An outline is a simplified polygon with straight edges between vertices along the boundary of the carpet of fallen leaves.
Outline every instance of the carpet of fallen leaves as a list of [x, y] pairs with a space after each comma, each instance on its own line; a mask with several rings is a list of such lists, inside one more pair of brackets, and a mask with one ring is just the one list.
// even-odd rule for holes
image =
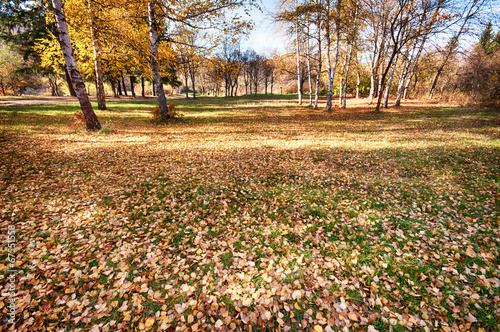
[[[499, 113], [494, 111], [417, 105], [376, 114], [361, 106], [329, 114], [283, 101], [238, 99], [232, 103], [217, 104], [208, 99], [179, 105], [183, 118], [165, 126], [150, 123], [148, 109], [137, 104], [99, 113], [106, 129], [98, 133], [86, 133], [72, 124], [71, 112], [17, 112], [13, 108], [1, 111], [0, 174], [1, 278], [0, 330], [37, 331], [109, 331], [132, 330], [175, 331], [372, 331], [500, 331], [500, 234], [499, 219], [500, 147]], [[8, 230], [15, 226], [15, 261], [10, 265]], [[8, 322], [11, 298], [18, 304], [14, 324]], [[9, 278], [16, 269], [13, 294]]]

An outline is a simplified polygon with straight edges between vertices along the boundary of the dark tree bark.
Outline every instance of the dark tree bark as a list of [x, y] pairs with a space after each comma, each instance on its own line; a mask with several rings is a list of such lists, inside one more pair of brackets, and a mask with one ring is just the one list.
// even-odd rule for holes
[[133, 98], [137, 97], [136, 96], [135, 93], [135, 89], [134, 85], [135, 81], [135, 77], [133, 76], [129, 76], [131, 88], [131, 93]]
[[122, 81], [122, 88], [125, 96], [128, 96], [127, 90], [125, 82], [125, 80], [124, 76], [121, 77]]
[[141, 76], [141, 93], [142, 97], [145, 97], [145, 80], [143, 76]]
[[113, 92], [114, 97], [117, 98], [118, 98], [117, 89], [116, 91], [115, 81], [113, 80], [111, 80], [111, 84]]
[[65, 74], [66, 80], [70, 94], [71, 96], [76, 97], [77, 97], [75, 90], [71, 81], [71, 78], [66, 67], [63, 69], [65, 70]]
[[76, 61], [74, 57], [73, 51], [69, 35], [65, 16], [62, 10], [62, 0], [51, 0], [56, 22], [58, 32], [58, 36], [63, 54], [65, 59], [66, 67], [72, 82], [83, 113], [85, 118], [86, 124], [88, 130], [97, 130], [101, 129], [100, 123], [94, 111], [85, 88], [85, 84], [77, 67]]
[[123, 95], [122, 91], [121, 84], [120, 80], [115, 81], [117, 82], [118, 93], [120, 97], [121, 96]]

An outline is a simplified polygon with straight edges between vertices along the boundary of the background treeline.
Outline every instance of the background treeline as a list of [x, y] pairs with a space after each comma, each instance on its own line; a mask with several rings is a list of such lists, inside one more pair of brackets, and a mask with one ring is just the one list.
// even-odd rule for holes
[[[159, 26], [158, 58], [162, 80], [167, 94], [182, 93], [189, 97], [198, 95], [227, 96], [264, 93], [299, 93], [299, 101], [303, 103], [302, 94], [307, 95], [309, 105], [318, 107], [319, 96], [327, 96], [327, 111], [332, 109], [334, 95], [338, 100], [339, 106], [346, 107], [347, 96], [366, 97], [379, 108], [387, 107], [391, 96], [397, 106], [406, 98], [437, 98], [457, 102], [496, 105], [500, 103], [500, 35], [495, 26], [496, 12], [493, 2], [482, 0], [455, 1], [447, 0], [319, 0], [285, 1], [280, 3], [273, 17], [288, 33], [289, 49], [283, 53], [259, 54], [251, 49], [242, 49], [241, 44], [252, 25], [249, 21], [241, 18], [241, 9], [249, 6], [248, 2], [229, 1], [202, 2], [185, 0], [180, 2], [157, 1]], [[113, 0], [69, 0], [64, 2], [64, 9], [77, 62], [90, 94], [99, 94], [98, 78], [102, 77], [104, 84], [103, 96], [118, 96], [156, 95], [152, 77], [148, 19], [147, 1], [117, 3]], [[0, 9], [1, 42], [0, 49], [0, 93], [7, 95], [49, 92], [53, 95], [74, 94], [65, 65], [50, 4], [43, 1], [16, 1], [2, 2]], [[194, 9], [203, 14], [193, 20], [188, 15]]]

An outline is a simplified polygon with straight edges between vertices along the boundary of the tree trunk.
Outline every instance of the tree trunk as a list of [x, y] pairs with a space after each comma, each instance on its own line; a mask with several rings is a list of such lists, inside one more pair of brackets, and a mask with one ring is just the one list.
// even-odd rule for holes
[[359, 99], [360, 83], [360, 77], [359, 70], [357, 70], [357, 78], [356, 93], [356, 99]]
[[171, 117], [168, 113], [168, 105], [163, 86], [160, 73], [158, 61], [158, 47], [159, 43], [157, 25], [155, 13], [155, 5], [153, 1], [148, 1], [148, 9], [149, 31], [150, 35], [151, 61], [151, 66], [152, 74], [158, 101], [160, 111], [162, 115], [163, 119], [167, 119]]
[[188, 81], [188, 77], [187, 64], [185, 64], [184, 72], [185, 84], [185, 90], [186, 98], [189, 98], [189, 94]]
[[125, 82], [125, 77], [123, 74], [121, 78], [122, 80], [122, 85], [123, 91], [126, 97], [127, 95], [128, 97], [127, 90]]
[[118, 97], [116, 88], [115, 83], [115, 81], [113, 80], [111, 80], [111, 84], [114, 97], [116, 98]]
[[394, 47], [393, 51], [389, 59], [389, 61], [387, 65], [380, 78], [379, 84], [380, 86], [378, 95], [377, 104], [375, 110], [377, 112], [381, 111], [380, 110], [383, 95], [382, 92], [384, 88], [385, 79], [391, 67], [397, 52], [396, 45], [392, 46]]
[[342, 104], [343, 90], [343, 78], [341, 75], [339, 83], [339, 106], [343, 105]]
[[[456, 45], [458, 45], [458, 41], [461, 34], [462, 34], [469, 19], [476, 14], [479, 9], [484, 2], [480, 0], [473, 0], [471, 5], [465, 18], [458, 32], [452, 39], [450, 42], [450, 47], [446, 55], [437, 72], [432, 84], [429, 94], [429, 100], [433, 97], [438, 80], [443, 70], [445, 65], [449, 59], [454, 50]], [[476, 12], [473, 12], [475, 8]]]
[[395, 106], [398, 107], [401, 105], [401, 100], [406, 81], [407, 81], [407, 77], [411, 63], [412, 63], [413, 54], [413, 50], [411, 55], [409, 54], [401, 75], [398, 85], [398, 88], [396, 97]]
[[143, 76], [141, 76], [141, 96], [144, 97], [145, 97], [145, 80]]
[[318, 13], [317, 25], [318, 29], [317, 28], [318, 34], [318, 66], [316, 80], [315, 96], [314, 103], [314, 109], [318, 109], [319, 92], [321, 76], [322, 64], [322, 51], [321, 53], [322, 48], [321, 41], [321, 18]]
[[[296, 19], [296, 27], [295, 25], [296, 31], [296, 60], [297, 72], [297, 76], [298, 102], [300, 106], [302, 103], [302, 93], [301, 88], [300, 61], [300, 56], [299, 51], [300, 53], [299, 44], [299, 27], [298, 16]], [[299, 7], [298, 6], [298, 0], [295, 0], [295, 8]]]
[[106, 106], [105, 93], [104, 87], [103, 76], [101, 64], [101, 56], [98, 42], [98, 38], [95, 26], [94, 19], [94, 12], [93, 12], [91, 0], [87, 0], [88, 5], [90, 26], [90, 32], [92, 43], [93, 48], [94, 62], [96, 81], [96, 92], [98, 107], [99, 110], [106, 110]]
[[135, 87], [134, 85], [135, 81], [135, 77], [133, 76], [129, 76], [131, 88], [131, 93], [133, 98], [137, 97], [136, 96], [135, 91]]
[[1, 79], [0, 80], [0, 87], [4, 96], [6, 96], [5, 89], [3, 82], [3, 78]]
[[196, 98], [196, 94], [195, 81], [195, 73], [194, 68], [191, 68], [190, 72], [192, 87], [193, 93], [192, 91], [193, 98]]
[[69, 92], [71, 96], [76, 97], [77, 97], [75, 90], [71, 81], [71, 78], [66, 67], [64, 67], [66, 80]]
[[[341, 7], [342, 0], [337, 0], [337, 4], [336, 27], [336, 45], [334, 62], [333, 66], [330, 64], [331, 72], [329, 76], [328, 93], [327, 97], [326, 112], [332, 112], [332, 101], [333, 83], [335, 76], [338, 62], [339, 54], [340, 32]], [[327, 56], [329, 59], [329, 52]]]
[[344, 108], [346, 108], [346, 104], [347, 88], [347, 83], [350, 66], [351, 60], [352, 60], [353, 46], [351, 45], [350, 47], [347, 64], [346, 63], [344, 82], [343, 90], [342, 105], [340, 105]]
[[121, 84], [120, 80], [115, 81], [117, 82], [118, 93], [120, 97], [121, 96], [123, 95], [122, 91]]
[[310, 52], [310, 29], [309, 24], [308, 22], [307, 29], [307, 48], [306, 52], [307, 62], [308, 80], [309, 90], [309, 106], [313, 106], [313, 102], [312, 95], [313, 95], [312, 88], [311, 69]]
[[395, 71], [397, 63], [399, 59], [399, 52], [396, 56], [396, 57], [392, 66], [388, 81], [386, 87], [384, 95], [384, 99], [383, 108], [388, 108], [388, 103], [390, 92], [390, 90], [394, 76]]
[[60, 44], [64, 55], [67, 70], [69, 74], [83, 113], [86, 121], [87, 130], [98, 130], [102, 128], [91, 104], [82, 78], [77, 66], [74, 56], [65, 16], [62, 10], [62, 0], [51, 0], [56, 22]]

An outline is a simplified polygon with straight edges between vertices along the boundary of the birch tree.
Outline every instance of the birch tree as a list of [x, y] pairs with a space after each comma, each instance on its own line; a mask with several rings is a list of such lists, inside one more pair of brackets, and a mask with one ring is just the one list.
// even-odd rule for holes
[[52, 7], [57, 25], [58, 36], [62, 51], [64, 55], [67, 70], [69, 74], [78, 99], [86, 122], [87, 130], [98, 130], [102, 128], [91, 104], [82, 78], [77, 66], [70, 39], [65, 15], [63, 11], [62, 0], [51, 0]]

